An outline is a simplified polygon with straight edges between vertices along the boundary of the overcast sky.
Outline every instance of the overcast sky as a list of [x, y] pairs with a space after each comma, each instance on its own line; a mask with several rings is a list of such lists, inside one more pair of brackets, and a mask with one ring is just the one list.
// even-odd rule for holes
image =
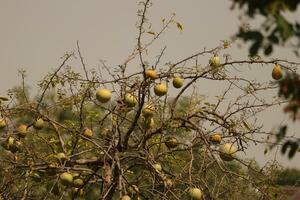
[[[8, 89], [20, 83], [20, 78], [18, 74], [18, 69], [26, 69], [28, 76], [26, 80], [34, 92], [37, 84], [49, 70], [56, 68], [61, 62], [60, 58], [65, 52], [75, 50], [78, 39], [87, 65], [90, 69], [99, 66], [99, 59], [107, 60], [108, 66], [115, 66], [122, 63], [136, 44], [137, 30], [135, 26], [137, 19], [137, 12], [138, 8], [137, 1], [101, 0], [53, 0], [49, 1], [33, 0], [20, 1], [16, 0], [0, 0], [0, 22], [1, 26], [0, 37], [0, 94], [5, 94]], [[162, 18], [168, 18], [174, 11], [177, 20], [183, 24], [184, 30], [181, 34], [175, 26], [171, 27], [159, 42], [154, 47], [153, 56], [157, 55], [162, 47], [167, 45], [165, 61], [172, 60], [179, 60], [200, 51], [204, 48], [213, 48], [220, 44], [220, 40], [228, 40], [239, 29], [238, 12], [229, 10], [231, 1], [209, 0], [192, 0], [188, 1], [176, 0], [166, 0], [162, 1], [155, 1], [149, 12], [149, 17], [155, 31], [159, 30]], [[278, 109], [264, 115], [265, 124], [270, 130], [279, 122], [285, 121], [289, 118], [281, 114], [282, 108]], [[264, 147], [253, 147], [245, 157], [254, 158], [262, 165], [275, 154], [264, 156], [262, 152]], [[246, 46], [239, 48], [235, 44], [229, 51], [235, 59], [246, 59], [248, 54]], [[276, 49], [276, 53], [271, 57], [297, 61], [291, 51], [283, 49]], [[299, 155], [291, 161], [278, 155], [278, 159], [283, 165], [296, 166], [300, 164]], [[262, 78], [271, 75], [264, 73], [254, 74], [255, 78]], [[300, 128], [298, 124], [293, 126], [295, 131]]]

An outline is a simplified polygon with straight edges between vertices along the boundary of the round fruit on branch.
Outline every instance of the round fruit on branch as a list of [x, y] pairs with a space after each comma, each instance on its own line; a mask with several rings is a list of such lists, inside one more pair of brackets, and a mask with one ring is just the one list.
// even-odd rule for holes
[[168, 90], [167, 85], [163, 83], [158, 83], [160, 84], [156, 84], [154, 88], [154, 92], [157, 96], [161, 96], [160, 97], [165, 95], [166, 94]]
[[276, 64], [275, 65], [275, 66], [272, 71], [272, 78], [276, 80], [278, 80], [282, 78], [283, 76], [283, 71], [280, 65]]
[[96, 98], [99, 102], [104, 103], [108, 102], [111, 99], [112, 95], [110, 90], [103, 88], [102, 89], [98, 89], [96, 92]]
[[196, 200], [200, 200], [202, 196], [202, 191], [198, 188], [190, 188], [188, 192], [189, 192], [189, 196], [193, 199]]
[[181, 88], [183, 85], [184, 79], [181, 78], [177, 76], [175, 77], [174, 77], [172, 82], [174, 87], [177, 88]]
[[135, 96], [131, 94], [130, 95], [129, 93], [125, 95], [124, 100], [123, 100], [125, 104], [129, 107], [134, 107], [136, 106], [138, 102]]
[[44, 120], [42, 118], [38, 118], [38, 120], [37, 118], [33, 124], [33, 127], [38, 130], [42, 129], [44, 126]]

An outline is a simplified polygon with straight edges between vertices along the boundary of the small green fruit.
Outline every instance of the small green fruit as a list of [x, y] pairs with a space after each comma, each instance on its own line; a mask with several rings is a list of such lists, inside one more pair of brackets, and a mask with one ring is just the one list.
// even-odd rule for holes
[[82, 179], [78, 178], [76, 178], [73, 182], [74, 187], [78, 188], [82, 186], [84, 183]]
[[153, 129], [155, 126], [155, 122], [153, 118], [151, 117], [149, 117], [145, 119], [145, 128], [148, 129]]
[[44, 126], [44, 120], [41, 118], [39, 118], [34, 122], [33, 127], [38, 130], [42, 129]]
[[165, 142], [165, 144], [168, 148], [172, 149], [170, 148], [176, 148], [179, 144], [178, 140], [174, 137], [168, 137]]
[[220, 66], [221, 64], [220, 65], [220, 60], [219, 56], [216, 55], [214, 56], [210, 59], [209, 63], [211, 67], [216, 68]]
[[129, 107], [135, 107], [138, 102], [136, 98], [136, 97], [131, 94], [126, 94], [124, 99], [124, 103]]
[[127, 195], [125, 195], [121, 197], [120, 200], [131, 200], [131, 198]]
[[2, 129], [6, 127], [6, 121], [4, 119], [0, 119], [0, 129]]
[[107, 102], [111, 99], [112, 95], [110, 90], [103, 88], [98, 90], [97, 89], [96, 96], [97, 100], [102, 103], [106, 103]]
[[19, 136], [24, 137], [27, 135], [27, 125], [21, 124], [17, 129], [17, 131], [19, 135]]
[[162, 171], [162, 167], [161, 164], [157, 163], [155, 165], [154, 163], [154, 168], [157, 172], [161, 172]]
[[61, 174], [60, 177], [60, 181], [63, 185], [68, 186], [72, 184], [73, 182], [73, 178], [72, 174], [68, 173], [69, 172], [65, 172]]
[[235, 146], [232, 146], [234, 145], [230, 143], [226, 143], [222, 145], [221, 145], [219, 149], [220, 153], [220, 155], [219, 153], [221, 159], [225, 161], [232, 161], [234, 159], [233, 155], [237, 150]]
[[87, 128], [86, 128], [83, 133], [84, 136], [90, 138], [93, 136], [93, 131], [91, 129]]
[[202, 191], [198, 188], [190, 188], [189, 191], [189, 195], [192, 199], [199, 200], [201, 199], [202, 195]]
[[148, 105], [145, 105], [142, 111], [142, 113], [145, 118], [152, 117], [154, 114], [154, 110], [155, 112], [154, 106], [150, 104], [146, 104]]
[[177, 76], [173, 78], [173, 82], [172, 82], [174, 87], [177, 88], [181, 88], [183, 85], [184, 79], [181, 78]]
[[56, 155], [56, 159], [57, 158], [61, 160], [66, 160], [67, 158], [67, 157], [62, 151], [61, 153], [57, 153]]
[[160, 97], [165, 95], [167, 93], [168, 89], [166, 85], [167, 84], [161, 83], [160, 84], [156, 84], [154, 88], [154, 92], [157, 96], [161, 96]]

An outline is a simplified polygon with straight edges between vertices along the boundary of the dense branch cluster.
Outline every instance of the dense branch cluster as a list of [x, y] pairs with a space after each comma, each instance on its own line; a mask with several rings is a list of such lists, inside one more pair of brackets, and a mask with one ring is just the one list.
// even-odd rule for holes
[[[123, 63], [113, 69], [101, 60], [102, 71], [91, 70], [86, 66], [77, 42], [77, 52], [67, 53], [62, 59], [62, 63], [53, 73], [49, 73], [39, 84], [40, 94], [35, 98], [30, 98], [26, 85], [10, 91], [10, 99], [2, 98], [0, 123], [1, 133], [0, 196], [4, 199], [122, 199], [240, 199], [245, 195], [250, 199], [272, 199], [277, 195], [276, 188], [272, 187], [272, 182], [279, 168], [275, 161], [261, 168], [257, 167], [254, 161], [242, 159], [243, 152], [252, 145], [259, 143], [276, 143], [272, 139], [274, 134], [264, 129], [258, 117], [260, 113], [286, 101], [278, 98], [266, 99], [264, 94], [278, 89], [276, 80], [261, 82], [239, 75], [239, 68], [246, 66], [274, 67], [272, 73], [270, 69], [270, 78], [282, 79], [286, 71], [291, 71], [300, 64], [282, 60], [265, 61], [260, 59], [234, 61], [221, 56], [228, 46], [227, 42], [213, 49], [201, 51], [184, 59], [163, 64], [159, 60], [164, 56], [165, 47], [155, 61], [147, 59], [148, 49], [174, 22], [174, 16], [164, 21], [160, 31], [155, 33], [145, 27], [148, 22], [146, 15], [151, 3], [147, 0], [141, 4], [142, 8], [139, 12], [138, 35], [136, 48]], [[208, 97], [198, 91], [197, 86], [201, 81], [222, 83], [218, 97]], [[71, 60], [79, 60], [84, 71], [83, 75], [74, 71], [68, 64]], [[128, 69], [130, 64], [138, 60], [140, 65], [133, 70]], [[149, 33], [154, 36], [149, 42], [142, 37]], [[199, 57], [209, 57], [205, 64], [199, 61]]]

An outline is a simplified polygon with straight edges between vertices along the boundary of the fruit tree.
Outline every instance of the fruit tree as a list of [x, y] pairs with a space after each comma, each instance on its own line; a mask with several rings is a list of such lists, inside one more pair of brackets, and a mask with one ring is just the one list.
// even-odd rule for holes
[[[76, 51], [64, 54], [60, 66], [41, 80], [39, 84], [39, 94], [35, 97], [30, 97], [25, 85], [8, 91], [9, 98], [2, 97], [0, 110], [1, 114], [0, 124], [1, 134], [0, 194], [3, 199], [180, 199], [270, 199], [283, 198], [274, 184], [279, 168], [275, 161], [259, 168], [253, 160], [246, 160], [243, 155], [249, 147], [259, 143], [279, 145], [274, 138], [275, 134], [265, 129], [258, 114], [286, 102], [275, 94], [273, 98], [267, 98], [265, 94], [275, 92], [279, 87], [278, 82], [284, 79], [286, 73], [295, 72], [300, 63], [279, 59], [251, 59], [233, 60], [227, 53], [228, 41], [214, 48], [202, 50], [185, 58], [162, 63], [161, 59], [166, 55], [164, 47], [154, 60], [149, 57], [151, 46], [159, 40], [169, 27], [174, 25], [182, 31], [183, 27], [172, 14], [168, 19], [164, 19], [160, 30], [154, 33], [146, 16], [151, 6], [151, 0], [146, 0], [140, 3], [141, 8], [138, 12], [139, 20], [137, 24], [138, 35], [135, 48], [121, 64], [113, 68], [102, 61], [102, 72], [87, 67], [81, 53], [78, 42]], [[249, 67], [267, 69], [269, 73], [266, 81], [256, 80], [244, 73]], [[199, 89], [198, 85], [209, 84], [221, 83], [217, 96], [210, 96], [202, 93]], [[72, 69], [71, 61], [78, 61], [82, 66], [84, 73], [80, 74]]]

